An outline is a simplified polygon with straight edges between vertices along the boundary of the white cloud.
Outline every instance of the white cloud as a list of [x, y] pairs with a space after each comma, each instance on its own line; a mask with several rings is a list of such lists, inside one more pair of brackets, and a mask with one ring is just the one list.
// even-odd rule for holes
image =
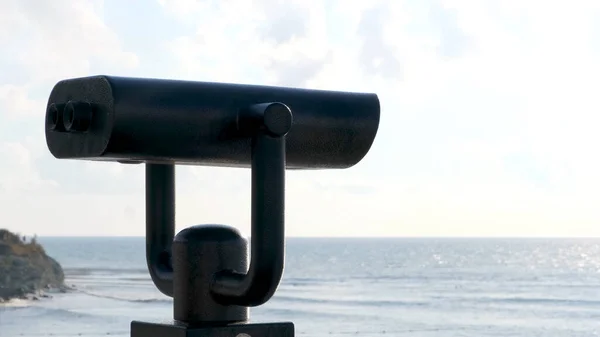
[[0, 115], [1, 117], [12, 121], [24, 118], [39, 118], [44, 116], [46, 103], [39, 100], [31, 99], [29, 95], [30, 89], [24, 85], [18, 85], [6, 84], [4, 85], [0, 85]]
[[[136, 66], [137, 58], [135, 54], [123, 50], [117, 34], [109, 29], [102, 19], [103, 1], [80, 1], [73, 3], [65, 1], [40, 2], [9, 0], [0, 4], [0, 44], [4, 47], [0, 62], [0, 71], [4, 75], [0, 81], [0, 127], [2, 131], [0, 138], [0, 197], [4, 206], [1, 219], [4, 226], [13, 226], [18, 229], [29, 228], [37, 232], [51, 231], [62, 224], [51, 214], [61, 214], [62, 204], [54, 202], [62, 199], [62, 184], [50, 174], [54, 158], [49, 154], [44, 140], [43, 119], [46, 103], [46, 98], [55, 82], [65, 78], [89, 75], [91, 67], [110, 67], [114, 69], [123, 69]], [[77, 209], [86, 198], [73, 201], [72, 206]], [[64, 162], [62, 171], [69, 170], [70, 162]], [[73, 176], [85, 172], [70, 171]], [[81, 217], [70, 221], [80, 222]], [[51, 225], [40, 228], [40, 224]], [[62, 215], [68, 216], [68, 211]]]
[[[31, 152], [27, 147], [20, 143], [15, 143], [5, 142], [0, 144], [0, 157], [2, 160], [2, 165], [0, 165], [0, 194], [11, 194], [17, 197], [23, 192], [43, 191], [50, 188], [56, 188], [58, 185], [55, 181], [42, 179], [34, 163], [34, 159]], [[19, 202], [14, 198], [12, 202]]]
[[302, 86], [306, 80], [305, 71], [315, 74], [322, 64], [321, 60], [328, 56], [328, 50], [321, 35], [324, 22], [320, 16], [321, 6], [309, 6], [304, 2], [294, 3], [297, 8], [287, 9], [298, 18], [286, 26], [277, 28], [271, 25], [265, 25], [271, 15], [279, 15], [263, 3], [256, 4], [248, 1], [230, 1], [211, 5], [210, 11], [206, 9], [207, 5], [191, 8], [185, 14], [178, 9], [180, 5], [187, 9], [192, 4], [179, 2], [169, 3], [169, 7], [185, 21], [188, 15], [196, 13], [195, 34], [179, 37], [166, 45], [165, 51], [173, 51], [178, 62], [180, 75], [184, 78], [202, 79], [208, 81], [231, 82], [244, 82], [260, 76], [263, 84], [281, 83], [283, 79], [289, 85]]
[[[593, 0], [574, 4], [448, 0], [423, 2], [395, 1], [226, 1], [158, 0], [164, 11], [182, 26], [168, 27], [177, 36], [153, 42], [163, 47], [161, 59], [165, 69], [174, 64], [176, 71], [170, 77], [194, 80], [282, 85], [379, 93], [382, 110], [380, 130], [370, 154], [356, 167], [341, 171], [289, 172], [286, 191], [288, 235], [599, 235], [597, 213], [600, 160], [594, 145], [600, 142], [597, 117], [600, 70], [592, 16], [600, 7]], [[4, 76], [0, 83], [0, 122], [4, 133], [0, 139], [0, 185], [12, 193], [0, 193], [0, 200], [11, 205], [0, 219], [38, 233], [69, 234], [141, 234], [143, 230], [143, 167], [106, 163], [57, 161], [46, 150], [41, 119], [46, 97], [54, 81], [95, 71], [121, 73], [139, 64], [134, 50], [122, 46], [121, 33], [105, 23], [103, 1], [37, 3], [13, 0], [1, 3], [0, 42], [9, 49], [0, 58]], [[178, 167], [178, 226], [215, 222], [225, 223], [249, 230], [250, 209], [249, 170]], [[41, 126], [22, 134], [19, 122]], [[56, 224], [51, 229], [36, 225], [46, 221]], [[36, 192], [13, 197], [13, 191]], [[68, 204], [73, 207], [48, 216]]]
[[62, 0], [47, 2], [38, 2], [14, 0], [9, 0], [2, 3], [2, 18], [9, 18], [1, 21], [1, 31], [12, 33], [0, 35], [0, 43], [7, 47], [4, 52], [9, 53], [12, 61], [21, 67], [20, 71], [29, 82], [56, 81], [60, 79], [88, 75], [92, 62], [123, 68], [136, 66], [138, 61], [135, 54], [123, 50], [117, 35], [106, 26], [102, 19], [102, 1], [81, 1], [73, 2]]

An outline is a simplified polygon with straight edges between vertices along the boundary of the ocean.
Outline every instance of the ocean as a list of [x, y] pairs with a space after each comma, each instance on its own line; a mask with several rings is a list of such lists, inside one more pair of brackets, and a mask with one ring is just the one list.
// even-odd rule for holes
[[[265, 305], [251, 309], [251, 320], [257, 322], [294, 321], [297, 336], [431, 336], [441, 337], [460, 336], [571, 337], [582, 336], [589, 337], [600, 335], [600, 240], [579, 239], [329, 239], [288, 238], [284, 277], [274, 297]], [[40, 238], [49, 255], [58, 260], [64, 268], [68, 284], [77, 290], [38, 301], [16, 301], [0, 307], [0, 336], [128, 336], [131, 320], [162, 321], [172, 319], [172, 300], [156, 290], [146, 271], [144, 238]]]

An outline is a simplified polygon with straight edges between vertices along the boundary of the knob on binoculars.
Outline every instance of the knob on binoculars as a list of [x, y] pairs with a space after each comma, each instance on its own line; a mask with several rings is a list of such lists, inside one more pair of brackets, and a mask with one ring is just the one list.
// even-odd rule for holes
[[[222, 336], [256, 333], [266, 336], [294, 336], [292, 323], [238, 324], [248, 320], [249, 307], [264, 304], [274, 294], [282, 276], [284, 265], [284, 221], [285, 169], [348, 168], [359, 162], [369, 150], [377, 133], [380, 115], [379, 100], [375, 94], [338, 92], [289, 88], [200, 82], [95, 76], [61, 81], [53, 89], [48, 102], [46, 114], [46, 140], [51, 153], [57, 158], [146, 164], [146, 249], [148, 266], [153, 282], [161, 292], [174, 298], [174, 324], [132, 323], [132, 336], [166, 336], [195, 333]], [[175, 164], [240, 167], [251, 167], [251, 254], [248, 258], [248, 243], [236, 229], [221, 225], [205, 225], [188, 227], [175, 235]]]

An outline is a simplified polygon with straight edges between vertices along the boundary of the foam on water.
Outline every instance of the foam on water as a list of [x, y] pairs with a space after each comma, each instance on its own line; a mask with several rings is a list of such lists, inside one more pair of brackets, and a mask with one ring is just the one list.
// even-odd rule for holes
[[6, 308], [17, 307], [25, 307], [31, 305], [31, 301], [23, 299], [11, 299], [11, 300], [4, 302], [0, 303], [0, 307]]
[[113, 295], [100, 293], [96, 293], [89, 291], [79, 290], [79, 292], [88, 296], [118, 301], [124, 302], [135, 303], [160, 303], [171, 304], [173, 299], [163, 296], [157, 297], [146, 296], [133, 294], [126, 295], [122, 295], [117, 294]]

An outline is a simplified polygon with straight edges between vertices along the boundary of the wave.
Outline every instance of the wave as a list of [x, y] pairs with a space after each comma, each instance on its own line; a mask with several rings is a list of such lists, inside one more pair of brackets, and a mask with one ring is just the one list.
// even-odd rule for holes
[[486, 296], [476, 297], [454, 296], [431, 296], [430, 298], [435, 302], [464, 302], [488, 304], [492, 303], [503, 304], [532, 305], [542, 305], [551, 308], [559, 306], [566, 306], [581, 307], [585, 306], [600, 307], [600, 299], [576, 299], [533, 297], [490, 297]]
[[128, 281], [133, 283], [146, 282], [152, 282], [152, 280], [150, 276], [145, 276], [143, 277], [131, 277], [119, 278], [118, 280], [124, 281]]
[[109, 275], [130, 274], [148, 274], [148, 270], [145, 268], [104, 268], [82, 267], [76, 268], [65, 268], [64, 271], [66, 276], [83, 276], [97, 274]]
[[133, 303], [172, 303], [172, 298], [132, 298], [124, 297], [116, 295], [102, 294], [88, 291], [80, 289], [78, 289], [77, 292], [93, 297], [106, 299], [124, 302]]
[[47, 307], [30, 307], [34, 309], [39, 312], [39, 315], [45, 318], [54, 317], [58, 317], [61, 319], [70, 318], [68, 317], [75, 318], [90, 318], [97, 319], [97, 316], [89, 313], [85, 313], [66, 309]]
[[0, 302], [0, 308], [20, 308], [32, 306], [32, 305], [40, 300], [44, 300], [51, 299], [53, 294], [68, 293], [77, 290], [74, 286], [64, 285], [59, 288], [52, 288], [41, 291], [35, 294], [33, 294], [36, 299], [16, 298], [11, 299], [7, 301]]
[[443, 276], [445, 275], [437, 275], [434, 277], [425, 275], [411, 274], [405, 275], [373, 275], [359, 276], [337, 277], [307, 278], [300, 278], [296, 277], [292, 278], [284, 278], [281, 284], [284, 286], [296, 287], [300, 286], [313, 285], [346, 284], [359, 283], [367, 282], [372, 283], [382, 283], [408, 281], [416, 281], [420, 282], [424, 281], [441, 280], [447, 280], [454, 279], [454, 275]]
[[581, 306], [600, 306], [600, 300], [576, 299], [569, 299], [547, 298], [538, 298], [516, 297], [512, 297], [510, 298], [481, 298], [480, 301], [487, 301], [504, 303], [527, 304], [554, 305]]
[[0, 308], [15, 308], [26, 307], [30, 305], [31, 304], [31, 300], [19, 299], [12, 299], [4, 302], [0, 302]]
[[[348, 319], [353, 319], [359, 317], [363, 317], [362, 313], [347, 313], [329, 312], [322, 310], [316, 310], [309, 308], [284, 308], [270, 307], [264, 306], [266, 307], [260, 307], [261, 313], [264, 317], [287, 317], [284, 319], [289, 320], [296, 319], [300, 316], [303, 317], [307, 317], [330, 318], [335, 320]], [[252, 315], [256, 315], [255, 311]]]
[[97, 316], [89, 313], [85, 313], [78, 311], [61, 308], [40, 306], [31, 301], [21, 300], [18, 305], [11, 306], [9, 301], [9, 306], [4, 303], [0, 304], [0, 312], [3, 310], [14, 312], [16, 315], [21, 310], [26, 310], [21, 313], [23, 314], [18, 314], [19, 318], [35, 319], [35, 317], [38, 317], [46, 319], [51, 319], [56, 318], [62, 320], [70, 318], [90, 318], [97, 319]]
[[402, 306], [406, 307], [423, 306], [430, 304], [426, 302], [414, 301], [384, 300], [363, 300], [341, 299], [326, 299], [312, 298], [289, 296], [280, 296], [276, 295], [273, 299], [275, 301], [282, 301], [300, 303], [329, 304], [351, 306], [374, 306], [378, 307], [387, 306]]
[[[371, 300], [337, 299], [316, 298], [292, 296], [286, 295], [276, 295], [273, 299], [274, 302], [287, 302], [311, 304], [326, 304], [346, 306], [359, 306], [382, 307], [400, 307], [398, 306], [408, 307], [425, 306], [429, 304], [428, 302], [414, 301], [388, 300]], [[77, 292], [93, 297], [131, 303], [166, 303], [171, 304], [173, 300], [168, 297], [154, 298], [133, 298], [126, 296], [122, 296], [113, 294], [99, 293], [82, 289], [76, 289]]]
[[284, 278], [281, 283], [282, 285], [291, 286], [300, 286], [310, 284], [337, 283], [341, 281], [342, 280], [336, 279], [312, 278], [290, 278], [286, 279]]

